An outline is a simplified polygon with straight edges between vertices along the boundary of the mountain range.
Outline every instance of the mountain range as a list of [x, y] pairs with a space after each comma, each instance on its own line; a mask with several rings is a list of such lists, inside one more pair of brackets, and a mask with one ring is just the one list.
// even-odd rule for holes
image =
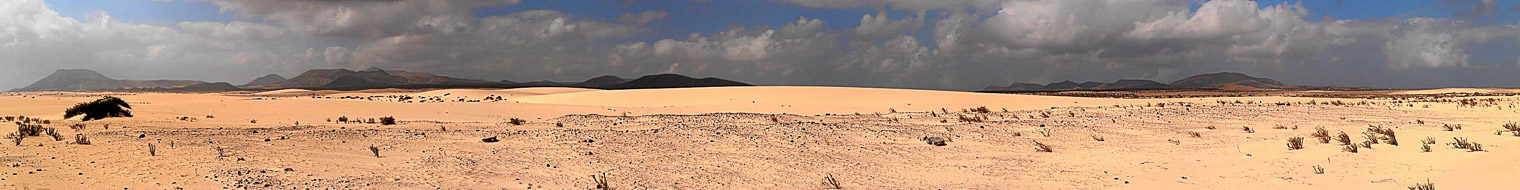
[[581, 82], [564, 82], [542, 81], [520, 83], [509, 81], [489, 81], [457, 78], [437, 75], [431, 73], [396, 70], [385, 70], [374, 67], [360, 71], [341, 69], [311, 69], [289, 79], [276, 74], [265, 75], [242, 85], [234, 85], [223, 82], [210, 82], [186, 80], [120, 80], [112, 79], [92, 70], [82, 69], [61, 69], [26, 87], [16, 89], [12, 91], [106, 91], [117, 90], [140, 91], [224, 91], [286, 89], [343, 90], [386, 88], [507, 88], [530, 87], [571, 87], [605, 89], [635, 89], [734, 86], [752, 86], [746, 83], [716, 78], [703, 78], [699, 79], [675, 74], [663, 74], [643, 76], [635, 79], [626, 79], [615, 76], [600, 76]]
[[982, 91], [1055, 91], [1078, 90], [1138, 90], [1161, 89], [1208, 89], [1241, 90], [1286, 89], [1300, 88], [1299, 86], [1287, 85], [1272, 79], [1256, 77], [1234, 72], [1221, 72], [1196, 75], [1177, 80], [1171, 83], [1162, 83], [1150, 80], [1123, 79], [1111, 83], [1093, 82], [1078, 83], [1070, 81], [1057, 82], [1044, 85], [1029, 83], [1016, 83], [1006, 86], [989, 86]]
[[[187, 80], [116, 80], [89, 69], [60, 69], [30, 85], [11, 91], [91, 91], [114, 90], [147, 91], [224, 91], [285, 89], [344, 90], [386, 88], [508, 88], [531, 87], [570, 87], [604, 89], [635, 89], [734, 86], [752, 86], [746, 83], [716, 78], [695, 78], [674, 74], [658, 74], [629, 79], [609, 75], [596, 77], [580, 82], [535, 81], [531, 82], [489, 81], [457, 78], [437, 75], [430, 73], [372, 68], [359, 71], [340, 69], [311, 69], [289, 79], [275, 74], [262, 76], [242, 85], [234, 85], [223, 82], [210, 82]], [[1297, 89], [1305, 87], [1286, 85], [1279, 81], [1232, 72], [1221, 72], [1191, 76], [1169, 83], [1164, 83], [1148, 80], [1126, 79], [1108, 83], [1100, 82], [1078, 82], [1066, 81], [1047, 84], [1016, 83], [1005, 86], [989, 86], [982, 91], [1032, 91], [1189, 89], [1257, 90], [1270, 89]]]

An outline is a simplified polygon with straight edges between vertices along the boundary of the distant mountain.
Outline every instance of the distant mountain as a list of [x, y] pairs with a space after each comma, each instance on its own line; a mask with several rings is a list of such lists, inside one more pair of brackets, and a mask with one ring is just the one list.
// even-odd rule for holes
[[585, 82], [576, 83], [575, 86], [591, 88], [609, 88], [630, 81], [630, 80], [615, 76], [605, 75], [586, 80]]
[[95, 71], [86, 69], [60, 69], [28, 86], [12, 90], [14, 91], [76, 91], [109, 90], [148, 89], [158, 88], [163, 89], [177, 88], [206, 83], [202, 81], [178, 80], [118, 80], [107, 77]]
[[[372, 67], [362, 71], [356, 71], [344, 69], [313, 69], [281, 82], [262, 84], [251, 82], [240, 87], [250, 89], [280, 89], [291, 88], [314, 89], [341, 89], [400, 88], [506, 88], [529, 87], [572, 87], [606, 89], [631, 89], [723, 86], [749, 86], [749, 84], [721, 79], [709, 78], [698, 79], [672, 74], [652, 75], [630, 80], [614, 76], [600, 76], [581, 82], [562, 82], [548, 81], [516, 82], [505, 80], [499, 81], [490, 81], [463, 79], [436, 75], [430, 73], [395, 70], [386, 70]], [[261, 80], [265, 78], [279, 78], [276, 74], [255, 79], [255, 81], [278, 81], [274, 79]]]
[[233, 91], [244, 90], [229, 83], [223, 82], [217, 82], [215, 83], [205, 83], [187, 86], [175, 88], [166, 89], [166, 91], [229, 91]]
[[282, 82], [262, 84], [251, 83], [242, 87], [246, 88], [269, 89], [297, 88], [318, 89], [356, 89], [390, 87], [406, 88], [411, 87], [500, 87], [506, 85], [502, 83], [486, 81], [463, 79], [440, 76], [423, 72], [412, 72], [396, 70], [384, 70], [372, 67], [363, 71], [355, 71], [344, 69], [315, 69], [309, 70], [295, 77]]
[[1052, 91], [1075, 90], [1130, 90], [1153, 89], [1206, 89], [1241, 90], [1288, 89], [1301, 87], [1290, 85], [1286, 85], [1276, 80], [1249, 76], [1242, 73], [1222, 72], [1215, 73], [1195, 75], [1167, 84], [1149, 80], [1122, 79], [1111, 83], [1091, 82], [1078, 83], [1069, 81], [1065, 81], [1043, 85], [1027, 83], [1018, 83], [1008, 86], [989, 86], [983, 91]]
[[640, 77], [630, 81], [615, 85], [611, 89], [640, 89], [663, 88], [703, 87], [734, 86], [754, 86], [745, 83], [715, 78], [706, 78], [698, 79], [676, 74], [661, 74], [657, 75], [651, 75]]
[[1150, 80], [1123, 79], [1112, 83], [1106, 83], [1093, 88], [1095, 89], [1163, 89], [1170, 88], [1169, 85]]
[[276, 74], [271, 74], [261, 77], [257, 78], [243, 85], [246, 86], [267, 85], [283, 83], [289, 80], [288, 79]]
[[1285, 85], [1278, 81], [1271, 79], [1255, 77], [1239, 73], [1229, 72], [1219, 72], [1221, 73], [1200, 74], [1181, 79], [1171, 83], [1170, 86], [1181, 88], [1216, 88], [1228, 84], [1232, 84], [1264, 89], [1274, 89], [1291, 88], [1294, 86]]
[[1148, 80], [1123, 79], [1112, 83], [1092, 82], [1088, 82], [1078, 83], [1070, 81], [1065, 81], [1043, 85], [1028, 83], [1015, 83], [1009, 86], [989, 86], [983, 91], [1051, 91], [1074, 90], [1115, 90], [1138, 89], [1163, 89], [1170, 88], [1165, 84]]

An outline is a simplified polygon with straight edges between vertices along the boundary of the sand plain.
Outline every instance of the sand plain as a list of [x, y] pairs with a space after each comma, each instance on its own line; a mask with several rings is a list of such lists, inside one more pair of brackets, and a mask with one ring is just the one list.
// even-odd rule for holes
[[[638, 90], [600, 90], [557, 88], [487, 89], [230, 92], [206, 93], [63, 92], [6, 93], [0, 96], [0, 116], [23, 116], [45, 119], [66, 138], [27, 137], [18, 145], [0, 142], [0, 189], [222, 189], [585, 189], [597, 186], [591, 176], [605, 176], [610, 186], [621, 189], [822, 189], [824, 178], [831, 175], [845, 189], [1401, 189], [1428, 181], [1444, 189], [1503, 189], [1520, 185], [1514, 160], [1520, 160], [1520, 132], [1506, 131], [1503, 124], [1516, 121], [1516, 97], [1476, 95], [1421, 98], [1323, 98], [1275, 96], [1126, 99], [839, 87], [718, 87]], [[62, 119], [64, 108], [110, 94], [131, 102], [136, 117], [84, 122]], [[1319, 127], [1348, 134], [1353, 142], [1363, 142], [1369, 125], [1395, 130], [1398, 146], [1383, 141], [1352, 154], [1337, 142], [1321, 143], [1310, 135]], [[400, 120], [398, 125], [334, 122], [336, 118], [368, 119], [388, 116]], [[1483, 144], [1483, 151], [1452, 148], [1453, 137]], [[1305, 137], [1304, 149], [1290, 150], [1286, 145], [1291, 137]], [[91, 145], [71, 144], [76, 133], [88, 136]], [[1419, 91], [1406, 94], [1473, 91], [1460, 89]], [[947, 139], [945, 146], [930, 145], [925, 138]], [[1435, 141], [1428, 153], [1420, 148], [1427, 137]], [[1050, 146], [1051, 152], [1036, 151], [1036, 142]], [[1447, 131], [1442, 125], [1459, 125], [1463, 128]], [[7, 125], [0, 133], [16, 132]], [[481, 142], [492, 136], [500, 142]], [[368, 147], [378, 148], [378, 158]]]

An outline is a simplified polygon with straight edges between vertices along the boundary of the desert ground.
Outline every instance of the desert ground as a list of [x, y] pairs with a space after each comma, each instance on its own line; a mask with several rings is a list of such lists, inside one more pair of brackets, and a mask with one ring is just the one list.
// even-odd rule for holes
[[[1425, 183], [1444, 189], [1507, 189], [1519, 186], [1520, 127], [1505, 129], [1507, 123], [1520, 121], [1513, 89], [1442, 89], [1363, 92], [1270, 92], [1215, 96], [1192, 94], [1185, 98], [1083, 97], [838, 87], [712, 87], [634, 90], [558, 88], [323, 91], [297, 90], [201, 93], [99, 92], [16, 92], [0, 95], [0, 133], [14, 134], [16, 121], [53, 128], [60, 137], [25, 136], [0, 142], [0, 189], [596, 189], [599, 180], [616, 189], [834, 189], [830, 179], [844, 189], [1403, 189]], [[66, 107], [111, 95], [130, 102], [134, 117], [83, 122], [62, 117]], [[394, 117], [394, 126], [369, 121], [381, 117]], [[1293, 137], [1303, 137], [1301, 150], [1289, 148]], [[1327, 144], [1315, 135], [1317, 127], [1328, 132]], [[1348, 146], [1341, 143], [1340, 133], [1348, 134]], [[90, 143], [76, 143], [79, 133]], [[1480, 145], [1457, 144], [1457, 138]], [[5, 120], [4, 115], [30, 118]]]

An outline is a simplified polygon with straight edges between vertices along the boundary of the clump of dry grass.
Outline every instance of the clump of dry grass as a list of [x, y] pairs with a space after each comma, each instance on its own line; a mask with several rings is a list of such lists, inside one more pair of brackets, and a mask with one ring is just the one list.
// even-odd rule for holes
[[1323, 174], [1325, 173], [1324, 168], [1318, 165], [1316, 165], [1312, 167], [1315, 174]]
[[1052, 150], [1048, 145], [1041, 143], [1037, 141], [1033, 141], [1036, 147], [1035, 147], [1037, 152], [1053, 152], [1053, 148]]
[[1105, 141], [1105, 139], [1101, 136], [1094, 134], [1095, 135], [1090, 135], [1091, 138], [1096, 141]]
[[1331, 139], [1330, 135], [1326, 129], [1322, 127], [1316, 127], [1315, 132], [1311, 134], [1311, 136], [1316, 138], [1319, 142], [1323, 144], [1327, 144], [1329, 143]]
[[147, 144], [148, 150], [148, 151], [150, 154], [150, 156], [156, 156], [156, 148], [154, 144], [150, 143]]
[[1287, 147], [1288, 146], [1290, 150], [1299, 150], [1304, 148], [1303, 146], [1303, 142], [1304, 138], [1302, 137], [1292, 137], [1288, 139]]
[[842, 187], [838, 180], [831, 175], [833, 174], [829, 174], [823, 179], [822, 184], [825, 189], [842, 189]]
[[1195, 138], [1200, 138], [1201, 136], [1201, 134], [1197, 132], [1192, 131], [1190, 131], [1186, 133], [1190, 134], [1188, 135]]
[[1350, 145], [1352, 144], [1349, 135], [1343, 132], [1339, 132], [1335, 139], [1338, 142], [1342, 145]]
[[593, 181], [596, 185], [597, 186], [593, 189], [604, 190], [611, 190], [615, 189], [611, 187], [607, 178], [607, 174], [604, 172], [599, 175], [596, 174], [590, 175]]
[[5, 138], [10, 139], [12, 139], [14, 143], [16, 146], [20, 146], [26, 136], [26, 135], [17, 132], [15, 133], [10, 133], [5, 136]]
[[1255, 131], [1254, 129], [1248, 126], [1243, 126], [1242, 129], [1244, 132], [1249, 133], [1254, 133]]
[[1343, 145], [1343, 149], [1342, 150], [1347, 152], [1354, 153], [1358, 153], [1359, 151], [1359, 146], [1357, 145], [1353, 145], [1347, 144], [1349, 145]]
[[1454, 137], [1452, 143], [1447, 143], [1456, 149], [1466, 149], [1472, 152], [1483, 151], [1482, 145], [1478, 143], [1469, 141], [1465, 138], [1461, 137]]
[[991, 111], [991, 110], [984, 106], [978, 106], [980, 107], [970, 109], [970, 111], [978, 113], [990, 113]]
[[382, 125], [393, 125], [397, 124], [396, 120], [394, 117], [388, 116], [383, 117], [379, 118], [379, 123]]
[[961, 122], [982, 122], [986, 120], [982, 118], [977, 116], [973, 116], [957, 115], [958, 120]]
[[53, 128], [44, 128], [44, 133], [49, 136], [53, 137], [55, 140], [56, 141], [60, 141], [64, 140], [63, 136], [61, 134], [57, 133], [55, 129]]
[[92, 143], [90, 142], [85, 134], [76, 134], [76, 137], [74, 142], [72, 143], [82, 145], [88, 145]]
[[1432, 151], [1432, 147], [1428, 144], [1422, 144], [1421, 148], [1422, 152], [1430, 152]]
[[376, 158], [380, 158], [381, 157], [379, 153], [380, 151], [379, 147], [372, 145], [367, 148], [373, 153], [373, 154]]
[[1427, 179], [1427, 182], [1423, 183], [1417, 183], [1413, 186], [1408, 187], [1409, 190], [1435, 190], [1433, 183], [1431, 182]]
[[1205, 128], [1210, 130], [1214, 130], [1218, 128], [1217, 127], [1212, 125], [1208, 126], [1205, 127]]
[[1444, 131], [1453, 131], [1462, 129], [1460, 124], [1454, 124], [1456, 125], [1450, 124], [1442, 124], [1443, 130]]

